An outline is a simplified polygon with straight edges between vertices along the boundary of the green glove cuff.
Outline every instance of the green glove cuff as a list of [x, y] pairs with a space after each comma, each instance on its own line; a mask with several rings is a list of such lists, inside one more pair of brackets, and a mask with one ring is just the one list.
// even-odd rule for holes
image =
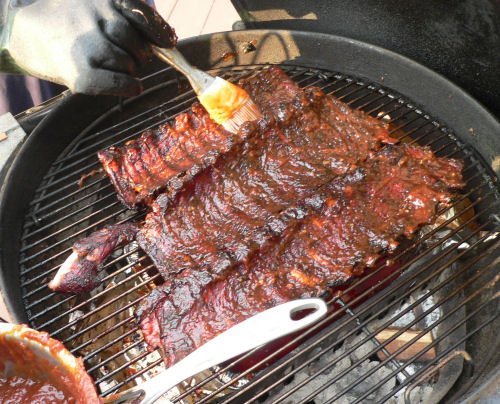
[[24, 70], [17, 65], [15, 61], [11, 56], [8, 50], [8, 45], [15, 12], [9, 6], [10, 1], [4, 0], [0, 2], [0, 25], [1, 29], [0, 36], [0, 72], [19, 74], [27, 74]]
[[14, 60], [10, 55], [7, 49], [1, 49], [0, 52], [0, 71], [5, 73], [16, 74], [26, 74], [28, 73], [18, 66]]

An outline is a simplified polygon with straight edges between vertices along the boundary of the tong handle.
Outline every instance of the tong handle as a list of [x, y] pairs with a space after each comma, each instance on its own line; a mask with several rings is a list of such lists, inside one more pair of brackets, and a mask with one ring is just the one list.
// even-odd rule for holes
[[[149, 404], [154, 402], [163, 394], [184, 380], [206, 369], [226, 361], [276, 339], [304, 328], [316, 322], [327, 313], [327, 307], [324, 301], [320, 299], [304, 299], [288, 302], [262, 312], [236, 325], [212, 339], [182, 360], [168, 369], [137, 387], [124, 392], [112, 398], [112, 402], [116, 404], [140, 398], [140, 404]], [[312, 308], [314, 311], [297, 320], [292, 317], [295, 313]]]

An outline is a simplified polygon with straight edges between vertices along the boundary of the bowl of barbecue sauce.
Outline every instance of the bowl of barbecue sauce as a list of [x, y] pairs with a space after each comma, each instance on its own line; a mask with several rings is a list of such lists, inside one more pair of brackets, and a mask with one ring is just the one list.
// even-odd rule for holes
[[62, 343], [49, 337], [47, 333], [34, 331], [26, 326], [0, 322], [0, 402], [6, 402], [19, 404], [30, 403], [28, 404], [49, 403], [59, 404], [66, 403], [90, 404], [102, 402], [99, 398], [92, 380], [85, 370], [81, 359], [77, 359], [64, 347]]

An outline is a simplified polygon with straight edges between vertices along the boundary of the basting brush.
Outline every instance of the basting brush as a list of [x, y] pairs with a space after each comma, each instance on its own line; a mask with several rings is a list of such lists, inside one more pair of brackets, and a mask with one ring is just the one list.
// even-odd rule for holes
[[230, 132], [236, 133], [244, 122], [256, 120], [261, 117], [261, 113], [246, 91], [234, 84], [219, 77], [214, 77], [192, 66], [175, 47], [177, 39], [175, 32], [163, 18], [153, 9], [141, 1], [133, 0], [113, 0], [115, 8], [126, 17], [133, 26], [140, 31], [151, 44], [152, 51], [159, 59], [171, 65], [187, 77], [200, 102], [208, 112], [213, 120]]
[[191, 66], [177, 48], [162, 48], [152, 45], [153, 53], [161, 60], [171, 65], [187, 77], [200, 102], [208, 112], [213, 120], [232, 133], [236, 133], [240, 127], [244, 122], [256, 120], [261, 117], [259, 109], [251, 99], [247, 92], [240, 87], [220, 77], [214, 77], [203, 71]]

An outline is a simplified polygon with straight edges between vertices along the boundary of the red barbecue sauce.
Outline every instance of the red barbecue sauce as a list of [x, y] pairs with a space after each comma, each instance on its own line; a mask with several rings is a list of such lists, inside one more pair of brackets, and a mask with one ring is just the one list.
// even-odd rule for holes
[[[66, 350], [61, 342], [51, 338], [46, 332], [38, 332], [23, 325], [15, 325], [10, 332], [0, 335], [0, 403], [19, 404], [42, 404], [49, 403], [60, 404], [64, 403], [73, 404], [98, 404], [102, 403], [97, 394], [96, 389], [90, 377], [85, 371], [81, 359], [73, 358]], [[42, 345], [50, 355], [51, 359], [40, 356], [30, 348], [26, 341], [32, 341]], [[54, 361], [65, 352], [64, 366], [56, 365]], [[21, 336], [23, 342], [18, 341]], [[12, 338], [15, 334], [18, 338]]]
[[58, 404], [76, 402], [73, 397], [68, 398], [66, 394], [49, 383], [16, 376], [6, 379], [0, 377], [0, 401], [3, 403], [14, 403], [18, 404], [25, 403], [40, 404], [51, 403]]

